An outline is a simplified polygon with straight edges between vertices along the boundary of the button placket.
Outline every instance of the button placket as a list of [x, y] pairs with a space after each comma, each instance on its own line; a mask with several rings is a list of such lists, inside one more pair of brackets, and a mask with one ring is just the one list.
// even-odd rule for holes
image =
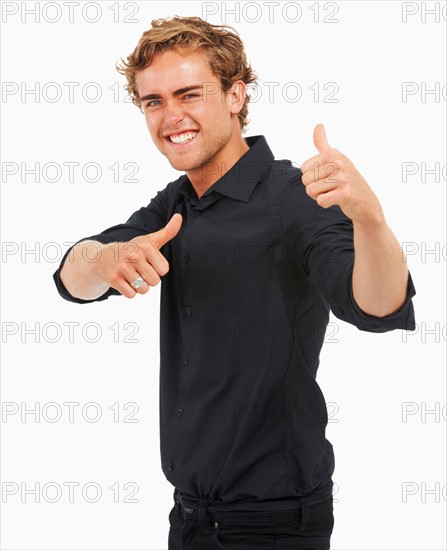
[[[180, 256], [183, 260], [182, 264], [180, 264], [183, 275], [184, 289], [184, 300], [185, 298], [184, 311], [186, 316], [192, 315], [193, 311], [192, 305], [189, 302], [189, 288], [188, 284], [189, 280], [189, 274], [188, 270], [191, 259], [191, 255], [188, 251], [189, 245], [189, 236], [192, 224], [197, 214], [196, 210], [192, 208], [191, 202], [187, 199], [186, 204], [188, 215], [188, 222], [187, 227], [185, 224], [181, 245]], [[184, 365], [190, 365], [190, 356], [187, 349], [184, 349]], [[179, 407], [176, 411], [176, 415], [180, 418], [184, 413], [184, 409]], [[192, 340], [186, 336], [184, 340], [184, 345]], [[186, 324], [186, 325], [189, 330], [188, 323]]]

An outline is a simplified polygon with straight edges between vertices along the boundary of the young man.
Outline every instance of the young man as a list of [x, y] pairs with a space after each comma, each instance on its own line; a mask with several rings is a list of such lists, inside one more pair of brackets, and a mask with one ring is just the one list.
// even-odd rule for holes
[[[132, 101], [143, 110], [152, 141], [175, 169], [184, 172], [123, 223], [81, 240], [66, 253], [53, 277], [62, 298], [78, 303], [100, 301], [119, 294], [132, 298], [161, 282], [160, 425], [162, 471], [175, 488], [170, 520], [169, 549], [292, 549], [328, 550], [334, 523], [332, 499], [333, 449], [325, 434], [327, 415], [325, 399], [315, 379], [329, 312], [365, 331], [415, 330], [413, 299], [416, 292], [399, 244], [386, 223], [377, 197], [347, 157], [329, 146], [322, 125], [315, 127], [314, 142], [320, 153], [296, 169], [289, 160], [275, 160], [264, 136], [241, 137], [247, 123], [248, 85], [257, 82], [237, 33], [227, 26], [213, 26], [199, 18], [176, 18], [154, 21], [119, 71], [126, 75]], [[92, 246], [97, 246], [97, 261], [91, 262]], [[89, 246], [88, 262], [83, 252]], [[64, 262], [71, 251], [72, 262]]]

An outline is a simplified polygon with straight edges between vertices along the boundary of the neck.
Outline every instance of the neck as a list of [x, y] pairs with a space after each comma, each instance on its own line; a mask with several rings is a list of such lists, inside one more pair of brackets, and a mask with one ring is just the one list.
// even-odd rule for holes
[[217, 181], [236, 164], [236, 163], [250, 148], [243, 137], [239, 135], [238, 139], [230, 140], [231, 141], [211, 159], [208, 162], [196, 169], [188, 171], [186, 173], [199, 199], [216, 181]]

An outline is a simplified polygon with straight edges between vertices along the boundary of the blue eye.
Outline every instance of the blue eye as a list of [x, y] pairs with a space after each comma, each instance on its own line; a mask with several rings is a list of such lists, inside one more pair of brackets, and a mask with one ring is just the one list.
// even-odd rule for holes
[[[159, 105], [161, 103], [160, 100], [156, 99], [158, 100], [152, 100], [147, 102], [145, 106], [145, 108], [155, 107]], [[182, 97], [185, 99], [197, 97], [199, 97], [199, 94], [189, 93], [191, 94], [186, 94]]]
[[149, 101], [146, 105], [146, 108], [152, 106], [153, 106], [154, 101], [155, 102], [159, 102], [161, 100], [151, 100], [153, 101]]

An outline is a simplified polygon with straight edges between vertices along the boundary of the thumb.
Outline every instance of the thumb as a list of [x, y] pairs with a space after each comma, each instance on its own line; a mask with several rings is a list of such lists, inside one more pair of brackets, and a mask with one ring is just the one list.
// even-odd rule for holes
[[319, 124], [314, 128], [313, 137], [314, 144], [320, 154], [321, 153], [331, 148], [327, 140], [325, 129], [323, 124]]
[[150, 234], [151, 237], [154, 242], [155, 246], [159, 249], [165, 244], [176, 236], [180, 229], [183, 221], [182, 215], [179, 213], [175, 213], [171, 218], [169, 222], [160, 230]]

